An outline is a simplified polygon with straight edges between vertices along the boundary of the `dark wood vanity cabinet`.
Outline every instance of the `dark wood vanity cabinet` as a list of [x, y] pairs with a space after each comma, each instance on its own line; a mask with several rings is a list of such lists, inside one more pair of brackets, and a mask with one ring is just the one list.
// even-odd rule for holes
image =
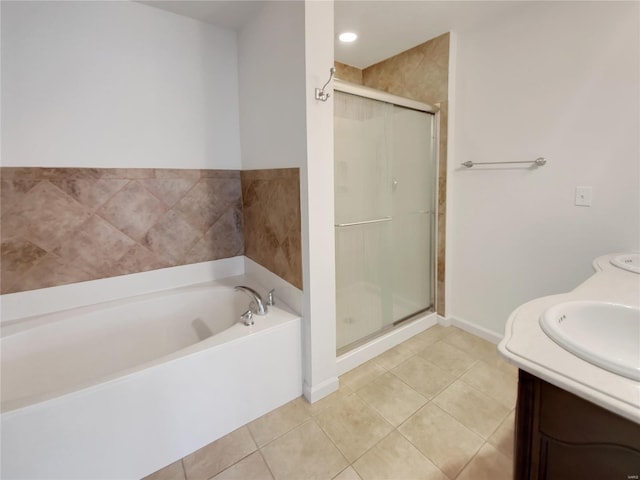
[[516, 442], [514, 480], [562, 480], [585, 479], [591, 480], [640, 479], [640, 425], [608, 411], [571, 393], [550, 384], [520, 369], [519, 374], [518, 397], [516, 414], [515, 438]]

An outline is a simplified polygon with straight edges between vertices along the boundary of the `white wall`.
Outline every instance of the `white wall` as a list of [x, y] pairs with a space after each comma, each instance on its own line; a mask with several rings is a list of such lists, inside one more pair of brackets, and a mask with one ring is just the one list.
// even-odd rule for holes
[[326, 103], [313, 100], [314, 88], [326, 83], [333, 60], [333, 1], [266, 1], [259, 13], [242, 28], [238, 36], [242, 170], [300, 167], [303, 273], [303, 368], [305, 396], [312, 402], [337, 389], [335, 335], [335, 276], [333, 222], [333, 99]]
[[240, 123], [242, 151], [242, 170], [254, 169], [299, 167], [306, 162], [305, 96], [305, 66], [304, 19], [305, 3], [300, 1], [267, 1], [256, 15], [241, 30], [238, 37], [238, 60], [240, 103]]
[[305, 42], [306, 89], [304, 95], [306, 102], [306, 122], [307, 160], [301, 171], [302, 226], [304, 299], [303, 326], [303, 343], [306, 362], [303, 366], [305, 396], [311, 403], [338, 389], [336, 362], [335, 246], [334, 229], [333, 128], [333, 95], [326, 103], [314, 99], [315, 88], [322, 87], [329, 77], [329, 69], [333, 66], [334, 20], [334, 1], [305, 1]]
[[206, 168], [240, 169], [236, 36], [233, 32], [134, 2], [18, 2], [2, 1], [2, 162], [4, 166]]
[[[533, 2], [520, 8], [517, 13], [471, 30], [456, 32], [456, 51], [452, 153], [449, 169], [448, 228], [448, 315], [501, 337], [508, 314], [520, 304], [537, 297], [571, 290], [592, 273], [592, 258], [607, 253], [640, 249], [640, 162], [639, 158], [640, 78], [640, 5], [636, 2]], [[533, 160], [542, 155], [550, 163], [538, 169], [476, 167], [468, 170], [458, 164], [467, 160], [480, 161]], [[593, 207], [574, 206], [575, 186], [593, 186]]]

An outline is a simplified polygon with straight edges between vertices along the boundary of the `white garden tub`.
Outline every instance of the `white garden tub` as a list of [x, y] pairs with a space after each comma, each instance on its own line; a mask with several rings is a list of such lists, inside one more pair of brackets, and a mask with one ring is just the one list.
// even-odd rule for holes
[[2, 478], [83, 478], [140, 478], [190, 453], [301, 394], [301, 346], [300, 317], [275, 305], [266, 316], [254, 316], [255, 325], [248, 327], [239, 322], [239, 315], [248, 307], [249, 297], [232, 289], [233, 283], [222, 281], [202, 284], [12, 321], [3, 326], [1, 344], [2, 372]]

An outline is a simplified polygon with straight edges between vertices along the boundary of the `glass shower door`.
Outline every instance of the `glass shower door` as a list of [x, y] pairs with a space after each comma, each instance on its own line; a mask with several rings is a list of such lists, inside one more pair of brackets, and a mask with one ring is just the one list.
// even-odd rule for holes
[[392, 120], [392, 196], [391, 251], [387, 254], [392, 257], [392, 276], [393, 322], [399, 321], [431, 307], [433, 302], [433, 245], [433, 228], [435, 216], [435, 196], [436, 176], [434, 148], [434, 128], [433, 115], [394, 105]]
[[379, 331], [388, 321], [391, 307], [389, 285], [391, 281], [389, 260], [386, 254], [392, 241], [390, 224], [392, 216], [391, 193], [390, 136], [392, 105], [353, 95], [335, 92], [334, 117], [335, 167], [334, 171], [335, 185], [336, 291], [336, 298], [338, 318], [337, 339], [338, 349]]
[[334, 99], [334, 151], [336, 268], [337, 350], [344, 351], [391, 327], [398, 322], [430, 307], [433, 299], [433, 216], [435, 196], [435, 157], [433, 149], [433, 115], [363, 97], [336, 91]]

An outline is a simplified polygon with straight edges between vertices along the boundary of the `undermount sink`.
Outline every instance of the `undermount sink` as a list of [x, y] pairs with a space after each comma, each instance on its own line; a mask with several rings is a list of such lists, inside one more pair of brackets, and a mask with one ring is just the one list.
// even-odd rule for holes
[[620, 304], [589, 301], [573, 301], [556, 305], [547, 309], [540, 318], [540, 324], [543, 330], [552, 340], [571, 353], [599, 367], [640, 382], [640, 309]]
[[632, 253], [628, 254], [624, 254], [613, 257], [610, 261], [611, 264], [619, 268], [635, 273], [640, 274], [640, 254], [636, 253]]

